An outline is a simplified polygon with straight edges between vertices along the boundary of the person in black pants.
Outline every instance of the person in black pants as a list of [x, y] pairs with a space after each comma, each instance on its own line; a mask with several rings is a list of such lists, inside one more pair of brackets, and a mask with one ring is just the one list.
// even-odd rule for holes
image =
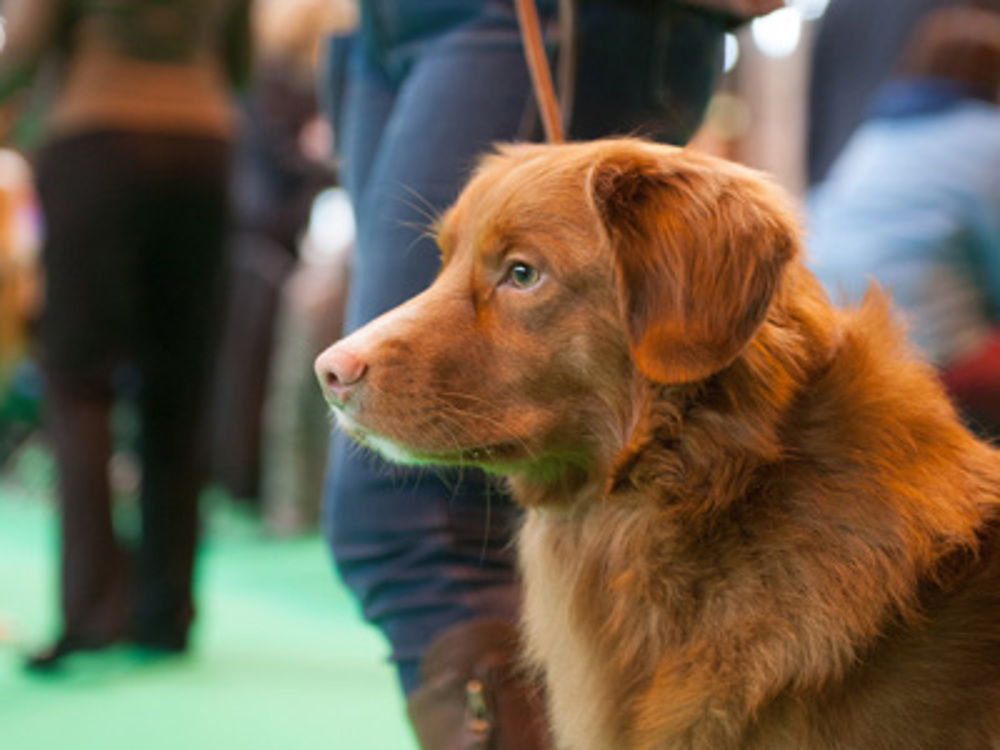
[[[61, 633], [52, 645], [28, 658], [29, 669], [52, 669], [77, 651], [99, 649], [124, 639], [165, 652], [185, 651], [194, 613], [193, 572], [198, 526], [198, 499], [204, 476], [202, 427], [208, 374], [218, 317], [228, 221], [229, 150], [236, 123], [229, 91], [248, 77], [250, 62], [249, 0], [118, 0], [112, 4], [78, 0], [5, 0], [0, 10], [7, 21], [7, 45], [0, 63], [0, 101], [16, 95], [54, 55], [61, 64], [36, 161], [36, 178], [47, 231], [42, 252], [46, 297], [39, 337], [47, 427], [58, 467], [61, 523]], [[140, 544], [133, 560], [116, 536], [112, 518], [109, 464], [112, 452], [110, 414], [126, 363], [137, 373], [142, 475]]]
[[[197, 529], [197, 499], [203, 476], [200, 432], [207, 372], [217, 318], [227, 212], [228, 148], [218, 140], [96, 133], [62, 141], [43, 150], [37, 166], [38, 191], [49, 229], [44, 252], [47, 302], [42, 324], [47, 426], [60, 470], [62, 525], [62, 606], [65, 634], [55, 653], [78, 647], [99, 647], [127, 636], [145, 645], [183, 651], [193, 612], [191, 584]], [[134, 360], [139, 376], [142, 482], [142, 539], [134, 570], [116, 539], [112, 523], [107, 465], [113, 448], [109, 420], [120, 363], [126, 356]], [[42, 667], [54, 653], [44, 652], [35, 664]]]

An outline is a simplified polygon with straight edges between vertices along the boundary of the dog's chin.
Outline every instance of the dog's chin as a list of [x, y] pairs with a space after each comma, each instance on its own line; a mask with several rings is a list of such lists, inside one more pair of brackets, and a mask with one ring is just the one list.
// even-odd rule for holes
[[514, 442], [472, 446], [455, 446], [446, 449], [412, 445], [379, 433], [356, 421], [339, 409], [334, 409], [338, 426], [355, 441], [377, 453], [391, 463], [407, 466], [474, 466], [496, 473], [507, 473], [516, 471], [522, 459], [519, 443]]

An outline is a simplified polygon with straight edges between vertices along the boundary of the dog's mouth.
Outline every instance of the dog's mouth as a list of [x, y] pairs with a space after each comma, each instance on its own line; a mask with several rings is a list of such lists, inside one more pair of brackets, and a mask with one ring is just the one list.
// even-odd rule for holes
[[356, 441], [378, 453], [391, 462], [403, 465], [434, 465], [443, 466], [474, 465], [482, 468], [498, 470], [515, 465], [524, 458], [527, 452], [521, 441], [513, 440], [474, 445], [457, 445], [447, 448], [434, 448], [412, 445], [382, 434], [363, 425], [339, 409], [335, 409], [338, 426]]

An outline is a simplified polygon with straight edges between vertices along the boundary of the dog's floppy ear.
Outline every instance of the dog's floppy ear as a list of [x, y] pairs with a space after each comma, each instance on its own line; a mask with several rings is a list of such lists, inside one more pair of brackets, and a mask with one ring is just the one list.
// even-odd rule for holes
[[606, 154], [589, 171], [589, 190], [614, 254], [626, 327], [634, 360], [642, 373], [657, 383], [684, 383], [706, 378], [733, 362], [764, 321], [785, 266], [798, 248], [796, 224], [768, 185], [735, 166], [716, 164], [704, 157], [678, 149], [665, 158], [637, 148]]

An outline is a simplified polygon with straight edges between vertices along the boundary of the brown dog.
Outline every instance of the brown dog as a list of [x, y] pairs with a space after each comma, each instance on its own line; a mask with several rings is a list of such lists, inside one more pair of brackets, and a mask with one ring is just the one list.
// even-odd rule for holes
[[749, 170], [692, 152], [628, 139], [574, 145], [506, 147], [486, 160], [439, 228], [444, 267], [431, 289], [328, 349], [317, 361], [317, 372], [343, 429], [389, 458], [406, 463], [476, 465], [507, 476], [515, 497], [529, 510], [518, 542], [526, 590], [524, 619], [529, 661], [544, 673], [557, 746], [571, 750], [819, 750], [1000, 749], [1000, 459], [961, 426], [929, 367], [911, 356], [881, 294], [873, 292], [860, 310], [837, 311], [801, 262], [797, 225], [779, 191]]

